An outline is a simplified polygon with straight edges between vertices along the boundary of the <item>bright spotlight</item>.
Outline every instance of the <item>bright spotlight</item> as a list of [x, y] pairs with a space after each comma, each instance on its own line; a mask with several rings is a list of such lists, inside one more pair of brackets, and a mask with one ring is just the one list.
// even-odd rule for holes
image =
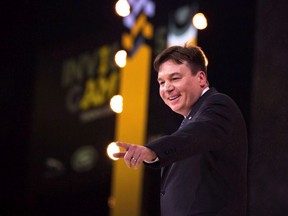
[[122, 50], [118, 51], [115, 55], [115, 61], [118, 66], [122, 68], [125, 67], [126, 63], [127, 53], [125, 50]]
[[206, 28], [208, 24], [207, 25], [207, 20], [204, 14], [202, 13], [199, 13], [195, 14], [192, 20], [193, 24], [198, 30], [202, 30]]
[[121, 113], [123, 110], [123, 97], [120, 95], [117, 95], [113, 96], [110, 100], [110, 106], [113, 111], [117, 113]]
[[119, 16], [124, 17], [128, 16], [130, 13], [130, 6], [127, 0], [118, 0], [118, 1], [115, 6], [115, 8], [116, 12]]
[[107, 155], [108, 155], [110, 159], [114, 160], [118, 160], [118, 158], [114, 157], [113, 154], [116, 153], [120, 152], [120, 148], [117, 146], [115, 142], [111, 142], [107, 147], [107, 151], [106, 149]]

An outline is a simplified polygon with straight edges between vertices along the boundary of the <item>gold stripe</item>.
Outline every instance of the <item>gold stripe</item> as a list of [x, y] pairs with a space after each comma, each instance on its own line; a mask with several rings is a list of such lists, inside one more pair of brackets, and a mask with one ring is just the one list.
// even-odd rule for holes
[[[132, 58], [127, 59], [127, 64], [120, 73], [120, 93], [123, 98], [123, 112], [117, 116], [116, 123], [116, 140], [131, 143], [143, 145], [146, 140], [147, 112], [148, 106], [148, 99], [150, 74], [151, 54], [151, 49], [148, 45], [144, 44], [137, 51]], [[115, 162], [113, 169], [112, 190], [112, 198], [114, 206], [111, 210], [111, 216], [133, 215], [134, 216], [141, 215], [142, 186], [143, 170], [143, 164], [139, 169], [127, 168], [123, 160], [119, 160]]]

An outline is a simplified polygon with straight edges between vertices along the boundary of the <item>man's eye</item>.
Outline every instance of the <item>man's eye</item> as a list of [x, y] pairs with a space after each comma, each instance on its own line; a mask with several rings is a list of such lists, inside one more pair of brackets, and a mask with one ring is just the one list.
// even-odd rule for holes
[[160, 84], [158, 85], [164, 85], [164, 82], [162, 81], [158, 83]]
[[173, 77], [172, 80], [177, 80], [181, 78], [178, 77]]

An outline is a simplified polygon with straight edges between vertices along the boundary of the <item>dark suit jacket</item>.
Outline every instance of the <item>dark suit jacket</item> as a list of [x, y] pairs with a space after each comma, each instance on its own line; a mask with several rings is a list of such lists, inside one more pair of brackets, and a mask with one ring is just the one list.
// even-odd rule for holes
[[246, 127], [241, 113], [239, 109], [232, 99], [226, 95], [219, 93], [212, 87], [194, 104], [189, 115], [185, 120], [184, 125], [171, 135], [165, 136], [146, 145], [149, 148], [156, 152], [160, 160], [155, 163], [145, 165], [157, 168], [161, 168], [161, 215], [166, 216], [213, 216], [217, 215], [226, 216], [246, 216], [247, 187], [247, 151], [248, 145]]

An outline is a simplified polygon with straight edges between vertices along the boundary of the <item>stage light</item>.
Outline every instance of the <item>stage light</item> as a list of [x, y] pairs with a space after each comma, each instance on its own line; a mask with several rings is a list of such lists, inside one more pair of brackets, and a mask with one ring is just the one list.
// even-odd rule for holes
[[121, 113], [123, 110], [123, 97], [120, 95], [117, 95], [113, 96], [110, 100], [110, 106], [113, 111], [117, 113]]
[[195, 27], [196, 28], [200, 30], [202, 30], [206, 28], [208, 24], [207, 25], [207, 20], [204, 14], [202, 13], [199, 13], [195, 14], [192, 20], [192, 22]]
[[128, 16], [130, 13], [130, 6], [127, 0], [120, 0], [116, 3], [115, 8], [116, 12], [119, 16], [124, 17]]
[[126, 63], [127, 53], [125, 50], [122, 50], [118, 51], [115, 55], [115, 61], [118, 66], [122, 68], [125, 67]]
[[115, 142], [111, 142], [107, 147], [107, 151], [106, 151], [108, 156], [109, 156], [110, 159], [114, 160], [118, 160], [118, 158], [114, 157], [113, 154], [116, 153], [120, 152], [120, 148], [117, 146]]

